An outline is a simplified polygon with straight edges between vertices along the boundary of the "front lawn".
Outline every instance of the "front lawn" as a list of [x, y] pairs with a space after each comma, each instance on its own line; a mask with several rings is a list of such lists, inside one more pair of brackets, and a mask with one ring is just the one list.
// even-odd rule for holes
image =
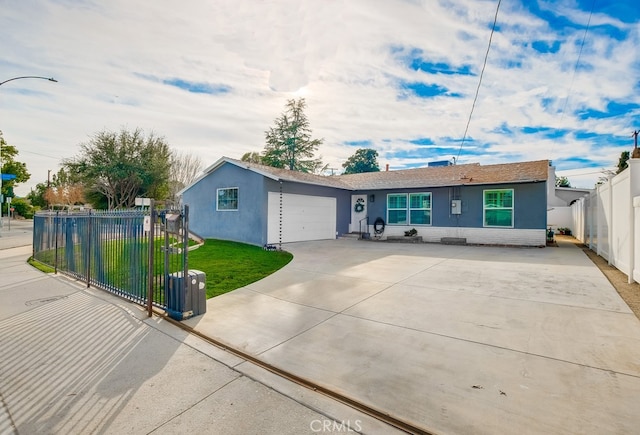
[[207, 298], [215, 297], [259, 280], [271, 274], [289, 263], [293, 257], [290, 253], [282, 251], [268, 251], [256, 246], [227, 241], [207, 239], [202, 247], [189, 252], [189, 269], [202, 270], [206, 275], [206, 294]]

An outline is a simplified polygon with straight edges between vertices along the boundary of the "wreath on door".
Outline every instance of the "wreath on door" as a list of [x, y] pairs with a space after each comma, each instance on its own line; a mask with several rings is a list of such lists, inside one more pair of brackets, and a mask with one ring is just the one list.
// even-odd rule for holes
[[357, 213], [363, 212], [365, 208], [365, 206], [364, 199], [360, 198], [358, 198], [354, 206], [354, 211]]

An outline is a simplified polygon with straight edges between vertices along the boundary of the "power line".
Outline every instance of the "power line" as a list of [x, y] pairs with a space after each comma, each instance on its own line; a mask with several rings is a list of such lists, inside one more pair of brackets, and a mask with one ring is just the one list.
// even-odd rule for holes
[[463, 137], [455, 161], [458, 160], [463, 146], [465, 142], [470, 124], [479, 93], [490, 50], [492, 43], [492, 38], [494, 34], [497, 22], [498, 13], [500, 8], [501, 0], [498, 0], [492, 28], [491, 31], [488, 45], [479, 79], [474, 98], [471, 109], [465, 129]]
[[[591, 25], [591, 18], [593, 15], [593, 10], [595, 9], [597, 0], [593, 0], [591, 4], [591, 10], [589, 13], [589, 18], [587, 21], [587, 26], [584, 30], [584, 34], [582, 36], [582, 41], [580, 44], [580, 50], [578, 50], [578, 57], [574, 66], [573, 67], [573, 73], [571, 76], [571, 80], [569, 83], [569, 89], [567, 92], [567, 97], [564, 101], [564, 104], [560, 113], [560, 120], [558, 124], [559, 129], [564, 121], [564, 115], [567, 111], [567, 107], [569, 104], [569, 100], [573, 91], [573, 85], [575, 81], [578, 70], [578, 66], [580, 65], [580, 60], [582, 57], [582, 50], [584, 47], [584, 43], [587, 38], [587, 34]], [[555, 153], [556, 148], [558, 144], [554, 141], [551, 146], [549, 150], [549, 154], [552, 155]]]
[[31, 151], [23, 150], [19, 150], [20, 155], [21, 154], [23, 153], [36, 155], [54, 159], [57, 160], [61, 160], [61, 158], [62, 157], [58, 156], [57, 157], [45, 154], [35, 152]]
[[[595, 171], [580, 173], [573, 173], [564, 175], [564, 176], [569, 177], [575, 177], [589, 175], [600, 174], [606, 171], [607, 170], [606, 168], [602, 168], [602, 169]], [[562, 173], [567, 172], [575, 170], [581, 168], [576, 168], [574, 169], [569, 169], [559, 170], [555, 173], [564, 172]]]
[[578, 55], [572, 76], [568, 93], [561, 114], [561, 118], [560, 123], [562, 123], [564, 116], [572, 91], [575, 78], [580, 61], [587, 34], [590, 27], [590, 24], [594, 9], [595, 8], [596, 0], [593, 0], [591, 9], [587, 24], [581, 43]]

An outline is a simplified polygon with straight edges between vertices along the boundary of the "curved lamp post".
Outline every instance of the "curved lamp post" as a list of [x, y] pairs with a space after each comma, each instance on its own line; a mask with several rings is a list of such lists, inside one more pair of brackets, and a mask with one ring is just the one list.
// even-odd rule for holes
[[[53, 77], [33, 76], [20, 76], [14, 77], [0, 82], [0, 86], [8, 82], [21, 79], [40, 79], [47, 80], [53, 82], [58, 82]], [[3, 223], [2, 206], [2, 201], [0, 201], [0, 230], [2, 229]], [[0, 194], [1, 196], [2, 180], [2, 176], [1, 171], [2, 166], [1, 159], [1, 151], [0, 154]], [[10, 217], [10, 212], [9, 215]], [[1, 232], [0, 235], [1, 237]]]
[[8, 82], [21, 79], [41, 79], [50, 81], [54, 82], [58, 82], [53, 77], [49, 78], [50, 77], [36, 76], [21, 76], [17, 77], [11, 78], [10, 79], [0, 82], [0, 86]]

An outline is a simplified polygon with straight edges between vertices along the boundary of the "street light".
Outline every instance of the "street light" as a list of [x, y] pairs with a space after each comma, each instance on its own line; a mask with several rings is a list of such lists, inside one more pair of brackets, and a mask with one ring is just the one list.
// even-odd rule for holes
[[40, 79], [47, 80], [53, 82], [58, 82], [53, 77], [49, 78], [48, 77], [36, 76], [21, 76], [17, 77], [11, 78], [10, 79], [0, 82], [0, 86], [8, 82], [21, 79]]
[[[0, 86], [8, 82], [21, 79], [41, 79], [53, 82], [58, 82], [53, 77], [33, 76], [20, 76], [14, 77], [0, 82]], [[0, 198], [4, 199], [1, 194], [2, 186], [2, 171], [1, 148], [0, 151]], [[3, 225], [2, 202], [4, 201], [0, 201], [0, 232]], [[10, 217], [10, 211], [9, 213], [9, 219]], [[1, 237], [1, 231], [0, 234]]]

